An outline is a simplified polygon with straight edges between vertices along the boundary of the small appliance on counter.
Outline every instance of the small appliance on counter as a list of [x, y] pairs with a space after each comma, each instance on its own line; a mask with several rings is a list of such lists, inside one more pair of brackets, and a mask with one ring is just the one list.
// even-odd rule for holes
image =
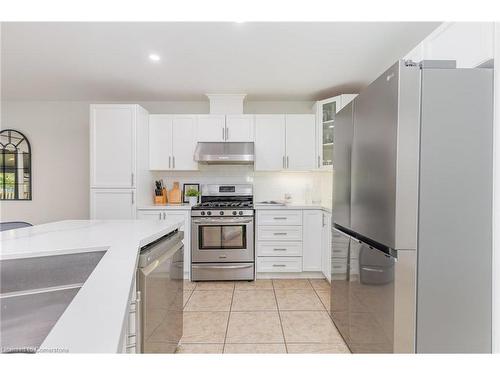
[[221, 185], [210, 184], [201, 186], [201, 203], [193, 207], [191, 212], [192, 222], [191, 277], [193, 281], [246, 280], [254, 280], [255, 270], [253, 189], [252, 185], [245, 184], [235, 185]]

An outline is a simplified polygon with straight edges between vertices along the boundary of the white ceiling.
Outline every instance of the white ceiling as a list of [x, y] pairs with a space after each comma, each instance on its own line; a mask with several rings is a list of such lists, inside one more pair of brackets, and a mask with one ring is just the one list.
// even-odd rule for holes
[[[205, 100], [204, 93], [248, 93], [248, 100], [313, 100], [344, 92], [355, 92], [369, 83], [394, 62], [406, 54], [436, 27], [439, 23], [357, 23], [343, 22], [321, 23], [191, 23], [3, 23], [1, 32], [2, 42], [2, 100], [120, 100], [124, 101]], [[159, 63], [150, 62], [148, 55], [154, 52], [162, 57]]]

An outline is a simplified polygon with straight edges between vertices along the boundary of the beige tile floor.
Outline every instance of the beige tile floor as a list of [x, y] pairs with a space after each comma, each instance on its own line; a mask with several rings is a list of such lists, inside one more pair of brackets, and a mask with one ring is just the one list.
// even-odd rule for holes
[[184, 289], [184, 333], [176, 353], [350, 353], [328, 314], [330, 306], [329, 284], [326, 280], [290, 279], [258, 280], [254, 282], [186, 282]]

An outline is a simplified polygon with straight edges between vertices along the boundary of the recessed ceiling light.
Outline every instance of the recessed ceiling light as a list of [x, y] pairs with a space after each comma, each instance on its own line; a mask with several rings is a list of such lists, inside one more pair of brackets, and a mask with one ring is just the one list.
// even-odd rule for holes
[[149, 59], [152, 61], [156, 62], [160, 61], [160, 56], [156, 54], [153, 54], [153, 53], [149, 55]]
[[242, 23], [244, 23], [246, 22], [242, 20], [238, 20], [234, 22], [240, 24]]

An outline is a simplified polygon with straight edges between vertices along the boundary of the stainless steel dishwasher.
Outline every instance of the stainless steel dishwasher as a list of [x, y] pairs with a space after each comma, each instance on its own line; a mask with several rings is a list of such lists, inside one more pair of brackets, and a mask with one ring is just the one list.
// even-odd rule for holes
[[141, 296], [141, 302], [139, 306], [139, 328], [137, 332], [137, 351], [141, 353], [174, 353], [182, 335], [183, 319], [183, 260], [184, 256], [183, 241], [183, 232], [176, 231], [141, 248], [138, 265], [137, 276], [137, 288]]

